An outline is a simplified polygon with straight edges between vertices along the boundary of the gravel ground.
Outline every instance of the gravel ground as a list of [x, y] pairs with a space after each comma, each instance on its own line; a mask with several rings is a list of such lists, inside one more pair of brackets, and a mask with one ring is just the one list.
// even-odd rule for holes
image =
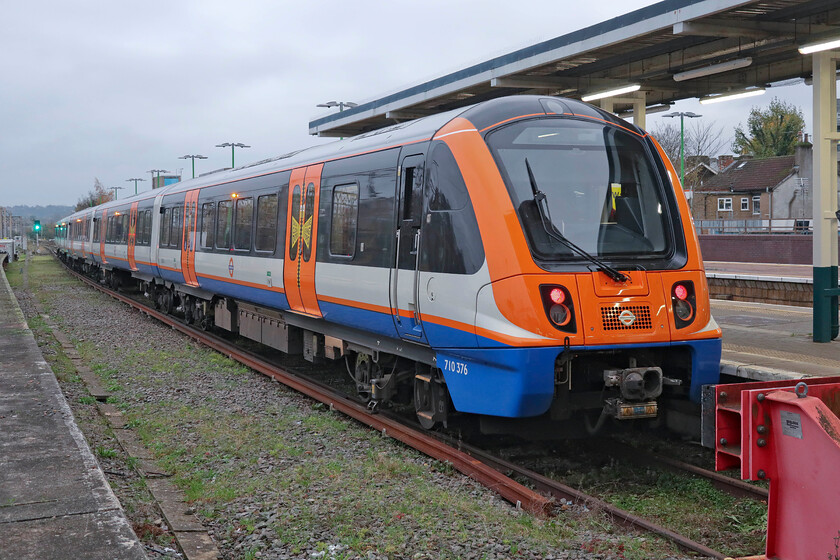
[[[622, 534], [596, 513], [571, 508], [546, 521], [515, 510], [492, 492], [445, 466], [351, 421], [207, 349], [125, 305], [74, 282], [57, 282], [40, 287], [30, 280], [33, 292], [116, 396], [118, 405], [165, 468], [173, 473], [225, 558], [413, 558], [523, 558], [590, 559], [669, 558], [670, 546], [654, 539]], [[175, 557], [169, 535], [136, 475], [126, 470], [124, 459], [94, 451], [152, 557]], [[62, 386], [93, 450], [119, 449], [71, 377]], [[29, 293], [17, 291], [26, 317], [34, 315]]]

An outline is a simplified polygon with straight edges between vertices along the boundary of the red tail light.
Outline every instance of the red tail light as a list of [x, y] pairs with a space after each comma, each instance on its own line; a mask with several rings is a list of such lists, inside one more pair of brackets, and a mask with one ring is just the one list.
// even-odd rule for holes
[[677, 329], [685, 328], [694, 322], [696, 314], [696, 299], [693, 281], [683, 281], [672, 286], [672, 305], [674, 316], [675, 325]]
[[541, 297], [547, 317], [554, 327], [564, 332], [572, 333], [576, 333], [576, 325], [572, 300], [571, 295], [565, 287], [553, 285], [544, 285], [540, 287]]

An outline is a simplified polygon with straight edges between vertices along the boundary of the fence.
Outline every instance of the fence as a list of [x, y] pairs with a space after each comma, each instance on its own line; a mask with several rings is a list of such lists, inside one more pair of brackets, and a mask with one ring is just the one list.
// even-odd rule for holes
[[813, 234], [813, 221], [809, 219], [745, 219], [743, 220], [695, 220], [695, 227], [699, 234], [745, 234], [782, 233]]

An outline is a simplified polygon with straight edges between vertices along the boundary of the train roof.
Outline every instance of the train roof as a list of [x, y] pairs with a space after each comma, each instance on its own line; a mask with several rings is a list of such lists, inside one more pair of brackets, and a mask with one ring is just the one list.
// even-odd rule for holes
[[534, 95], [499, 98], [433, 115], [392, 125], [349, 138], [285, 154], [232, 169], [211, 173], [124, 198], [81, 210], [61, 219], [66, 222], [82, 218], [94, 211], [128, 206], [133, 203], [208, 186], [222, 184], [261, 175], [275, 173], [317, 163], [325, 162], [418, 142], [430, 140], [436, 132], [453, 119], [461, 115], [470, 120], [481, 130], [522, 115], [537, 114], [542, 112], [581, 116], [607, 122], [643, 134], [641, 129], [603, 110], [573, 99]]

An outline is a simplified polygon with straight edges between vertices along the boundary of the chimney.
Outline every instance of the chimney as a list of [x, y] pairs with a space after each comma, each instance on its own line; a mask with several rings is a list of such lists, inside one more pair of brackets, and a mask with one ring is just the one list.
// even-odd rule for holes
[[803, 141], [798, 143], [795, 147], [794, 160], [795, 165], [799, 167], [801, 176], [803, 175], [810, 178], [810, 170], [812, 166], [812, 145], [808, 140], [808, 135], [805, 133]]
[[726, 169], [734, 163], [735, 159], [733, 155], [725, 154], [727, 155], [718, 155], [718, 162], [720, 172], [727, 170]]

